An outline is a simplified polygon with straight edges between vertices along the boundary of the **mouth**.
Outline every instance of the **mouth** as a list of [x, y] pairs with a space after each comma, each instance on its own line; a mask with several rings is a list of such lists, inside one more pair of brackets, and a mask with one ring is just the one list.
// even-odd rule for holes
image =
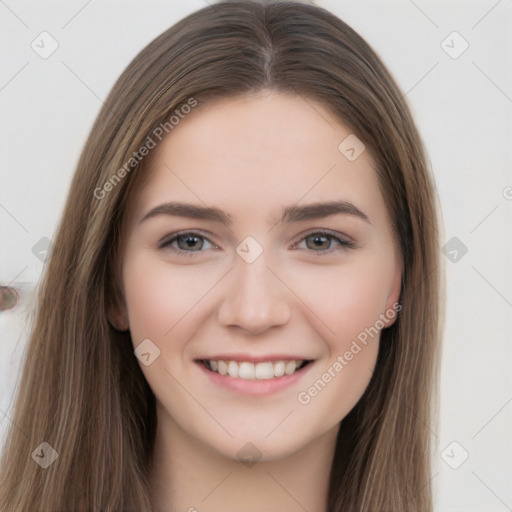
[[239, 361], [223, 359], [201, 359], [196, 361], [200, 364], [208, 371], [225, 377], [250, 381], [259, 381], [280, 379], [295, 374], [313, 362], [313, 360], [287, 359], [255, 362], [249, 361]]

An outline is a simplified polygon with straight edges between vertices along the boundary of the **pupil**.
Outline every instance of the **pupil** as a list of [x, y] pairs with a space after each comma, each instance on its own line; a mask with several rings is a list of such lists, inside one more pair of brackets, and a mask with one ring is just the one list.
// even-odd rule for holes
[[329, 242], [329, 240], [324, 236], [315, 236], [311, 238], [313, 241], [314, 247], [311, 248], [316, 249], [328, 248]]
[[202, 247], [194, 247], [197, 243], [199, 239], [198, 237], [194, 236], [184, 236], [180, 239], [184, 241], [187, 248], [192, 248], [190, 249], [199, 248], [199, 249]]

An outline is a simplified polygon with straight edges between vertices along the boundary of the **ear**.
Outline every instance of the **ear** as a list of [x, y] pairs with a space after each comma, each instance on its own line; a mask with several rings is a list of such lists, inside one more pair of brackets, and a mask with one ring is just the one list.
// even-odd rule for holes
[[109, 322], [116, 330], [121, 331], [125, 331], [129, 330], [129, 326], [128, 317], [126, 310], [123, 306], [122, 308], [112, 308], [111, 313], [107, 312], [107, 318]]
[[121, 331], [125, 331], [129, 330], [129, 325], [127, 309], [125, 304], [124, 299], [120, 293], [116, 288], [112, 296], [108, 302], [106, 308], [106, 316], [108, 321], [116, 330]]
[[125, 331], [129, 330], [129, 325], [127, 309], [124, 297], [124, 293], [121, 268], [119, 259], [115, 259], [116, 263], [112, 263], [112, 278], [107, 284], [106, 309], [106, 316], [108, 321], [113, 328], [119, 331]]
[[395, 323], [398, 313], [403, 307], [399, 304], [402, 282], [402, 264], [398, 262], [395, 268], [395, 273], [392, 280], [391, 285], [386, 303], [386, 307], [383, 317], [384, 327], [387, 328], [391, 326]]

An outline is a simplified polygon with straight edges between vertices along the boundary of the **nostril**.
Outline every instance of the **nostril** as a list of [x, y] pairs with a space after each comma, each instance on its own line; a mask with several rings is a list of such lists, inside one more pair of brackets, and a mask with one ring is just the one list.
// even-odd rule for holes
[[15, 288], [8, 286], [0, 286], [0, 312], [10, 310], [17, 306], [20, 298], [18, 293]]

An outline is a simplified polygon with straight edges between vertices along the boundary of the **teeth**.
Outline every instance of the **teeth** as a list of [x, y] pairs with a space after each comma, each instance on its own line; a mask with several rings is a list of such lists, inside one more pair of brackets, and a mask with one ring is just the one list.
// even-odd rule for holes
[[[222, 375], [227, 375], [228, 369], [228, 368], [227, 364], [223, 361], [218, 361], [218, 373], [220, 373]], [[211, 365], [211, 360], [210, 363]]]
[[261, 380], [270, 379], [274, 378], [274, 369], [272, 363], [268, 362], [260, 362], [255, 365], [255, 374], [256, 378]]
[[296, 361], [290, 361], [286, 363], [285, 368], [285, 374], [290, 375], [294, 373], [296, 369]]
[[296, 360], [269, 362], [260, 362], [255, 364], [251, 362], [243, 362], [216, 360], [209, 360], [205, 362], [207, 367], [213, 371], [225, 376], [228, 375], [234, 378], [240, 378], [246, 380], [268, 380], [277, 377], [281, 377], [285, 375], [290, 375], [303, 366], [304, 360]]
[[285, 362], [281, 361], [278, 361], [278, 362], [274, 364], [274, 373], [275, 377], [280, 377], [284, 375], [285, 373]]
[[238, 365], [236, 362], [232, 361], [230, 361], [228, 365], [228, 373], [230, 377], [234, 377], [234, 378], [238, 377], [239, 372], [238, 369]]
[[256, 375], [255, 366], [253, 363], [246, 362], [242, 362], [239, 366], [239, 376], [240, 378], [250, 380], [255, 379]]

